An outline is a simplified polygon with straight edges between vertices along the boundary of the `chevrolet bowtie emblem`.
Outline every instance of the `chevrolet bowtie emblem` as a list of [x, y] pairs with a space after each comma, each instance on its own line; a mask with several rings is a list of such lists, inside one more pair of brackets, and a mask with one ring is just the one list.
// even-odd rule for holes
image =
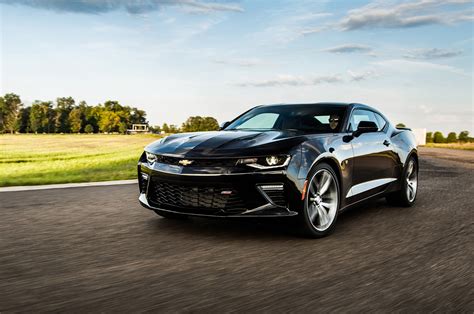
[[182, 159], [184, 160], [180, 160], [179, 163], [180, 165], [187, 166], [193, 163], [193, 162], [192, 160], [188, 160]]

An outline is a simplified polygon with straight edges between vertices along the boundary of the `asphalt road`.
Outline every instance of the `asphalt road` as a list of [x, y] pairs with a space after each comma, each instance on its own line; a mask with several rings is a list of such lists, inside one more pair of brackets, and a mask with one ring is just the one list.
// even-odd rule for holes
[[117, 312], [131, 311], [190, 312], [367, 312], [405, 311], [474, 312], [473, 262], [474, 152], [460, 152], [456, 158], [448, 158], [438, 150], [422, 150], [420, 188], [416, 206], [408, 209], [388, 206], [384, 200], [373, 201], [343, 213], [339, 218], [335, 233], [325, 239], [311, 240], [296, 237], [284, 223], [272, 221], [247, 221], [195, 219], [180, 221], [162, 219], [138, 205], [136, 185], [0, 193], [0, 312], [20, 311]]

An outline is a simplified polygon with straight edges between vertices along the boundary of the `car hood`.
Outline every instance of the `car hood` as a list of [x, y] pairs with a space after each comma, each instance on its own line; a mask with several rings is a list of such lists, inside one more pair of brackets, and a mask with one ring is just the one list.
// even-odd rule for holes
[[176, 134], [172, 135], [148, 145], [145, 150], [152, 153], [174, 156], [199, 158], [208, 157], [236, 157], [259, 156], [269, 154], [284, 153], [288, 152], [291, 148], [299, 144], [304, 140], [304, 136], [290, 131], [214, 131], [210, 132], [201, 132]]

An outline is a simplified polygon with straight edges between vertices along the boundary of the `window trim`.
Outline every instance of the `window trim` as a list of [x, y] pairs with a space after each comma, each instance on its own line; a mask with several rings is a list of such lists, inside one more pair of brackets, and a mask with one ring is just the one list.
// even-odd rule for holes
[[354, 132], [349, 129], [351, 122], [351, 120], [355, 110], [362, 110], [369, 111], [375, 114], [377, 114], [381, 117], [382, 117], [385, 122], [386, 122], [383, 128], [380, 130], [373, 133], [378, 133], [382, 132], [383, 133], [387, 133], [389, 122], [384, 116], [375, 110], [371, 109], [373, 108], [368, 108], [356, 106], [355, 106], [350, 110], [350, 114], [347, 116], [347, 120], [345, 128], [346, 132], [346, 133], [350, 133]]
[[[348, 112], [350, 112], [350, 106], [338, 106], [341, 111], [339, 115], [344, 117], [341, 120], [338, 125], [338, 131], [334, 130], [330, 132], [310, 131], [312, 132], [302, 130], [307, 135], [311, 135], [327, 133], [341, 134], [346, 132], [346, 129]], [[250, 112], [256, 110], [260, 108], [265, 107], [265, 105], [261, 105], [250, 109], [240, 115], [229, 122], [227, 126], [222, 130], [226, 131], [237, 130], [244, 130], [246, 129], [229, 128], [237, 121]], [[280, 115], [276, 121], [273, 129], [263, 129], [266, 130], [281, 130], [282, 114], [276, 113]], [[309, 106], [318, 105], [320, 104], [296, 104], [293, 106]], [[330, 104], [321, 103], [321, 105], [326, 105], [330, 108]], [[317, 115], [313, 115], [314, 119]], [[285, 106], [291, 106], [290, 104]], [[244, 123], [248, 121], [247, 119]]]
[[384, 124], [380, 131], [385, 131], [387, 126], [388, 122], [381, 114], [374, 111], [373, 111], [375, 114], [377, 119], [378, 119], [377, 116], [381, 118], [384, 123]]

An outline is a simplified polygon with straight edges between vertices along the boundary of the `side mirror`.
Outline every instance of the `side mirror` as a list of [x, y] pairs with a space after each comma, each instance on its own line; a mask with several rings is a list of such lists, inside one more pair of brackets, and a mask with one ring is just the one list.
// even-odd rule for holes
[[220, 130], [222, 130], [226, 128], [226, 127], [230, 125], [230, 123], [231, 122], [227, 121], [223, 123], [222, 123], [220, 127]]
[[360, 121], [358, 125], [358, 126], [357, 130], [353, 132], [353, 136], [356, 137], [357, 137], [364, 133], [376, 132], [378, 131], [378, 127], [376, 123], [372, 121]]

